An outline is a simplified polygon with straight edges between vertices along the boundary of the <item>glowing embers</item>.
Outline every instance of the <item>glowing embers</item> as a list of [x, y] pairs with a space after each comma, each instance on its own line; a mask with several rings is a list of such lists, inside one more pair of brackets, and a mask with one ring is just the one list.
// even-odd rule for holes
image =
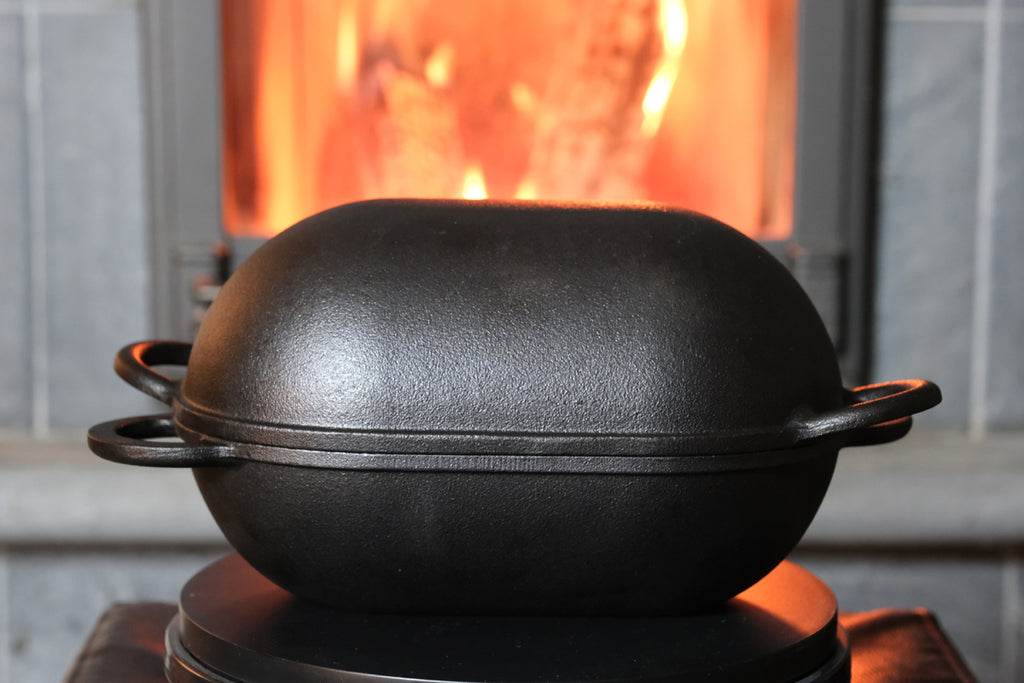
[[794, 0], [751, 3], [732, 0], [492, 0], [485, 2], [446, 0], [323, 0], [303, 4], [282, 0], [223, 0], [224, 64], [224, 218], [230, 233], [269, 235], [318, 210], [355, 199], [390, 196], [585, 199], [651, 199], [710, 213], [758, 237], [784, 237], [791, 224], [794, 109]]

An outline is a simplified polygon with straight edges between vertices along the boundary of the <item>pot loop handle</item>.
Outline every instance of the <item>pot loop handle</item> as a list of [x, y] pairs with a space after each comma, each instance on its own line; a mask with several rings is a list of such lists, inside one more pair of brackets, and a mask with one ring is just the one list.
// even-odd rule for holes
[[149, 439], [177, 437], [173, 419], [170, 413], [135, 417], [109, 421], [93, 426], [88, 433], [88, 444], [93, 453], [107, 460], [125, 464], [159, 467], [196, 467], [231, 464], [232, 460], [233, 446], [225, 443], [184, 443], [180, 441], [153, 441]]
[[125, 346], [116, 355], [114, 365], [115, 372], [129, 384], [164, 403], [170, 405], [175, 398], [180, 398], [180, 380], [176, 380], [154, 369], [155, 365], [187, 366], [192, 346], [191, 343], [175, 341], [144, 341]]
[[910, 379], [867, 385], [844, 391], [844, 398], [849, 405], [802, 420], [799, 427], [799, 436], [802, 441], [833, 435], [843, 435], [847, 446], [871, 445], [889, 442], [900, 438], [909, 431], [911, 424], [910, 415], [929, 409], [942, 401], [941, 392], [938, 386], [928, 380]]

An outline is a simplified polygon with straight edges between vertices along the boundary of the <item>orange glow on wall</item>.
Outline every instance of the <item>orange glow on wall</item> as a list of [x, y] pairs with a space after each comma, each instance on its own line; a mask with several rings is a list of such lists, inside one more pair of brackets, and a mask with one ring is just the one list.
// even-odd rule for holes
[[783, 238], [791, 231], [795, 116], [795, 0], [632, 0], [626, 3], [597, 0], [321, 0], [222, 0], [224, 123], [224, 221], [231, 235], [269, 236], [317, 210], [355, 199], [391, 196], [646, 200], [661, 201], [703, 211], [760, 238]]

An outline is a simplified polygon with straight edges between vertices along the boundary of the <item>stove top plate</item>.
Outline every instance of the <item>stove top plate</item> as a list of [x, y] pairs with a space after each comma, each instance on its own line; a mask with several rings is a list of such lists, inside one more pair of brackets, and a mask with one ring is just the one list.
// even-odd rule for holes
[[171, 683], [276, 683], [283, 680], [332, 682], [421, 681], [500, 681], [504, 683], [701, 681], [711, 683], [831, 683], [849, 680], [849, 647], [838, 622], [836, 601], [829, 588], [812, 574], [787, 561], [754, 586], [714, 611], [672, 618], [532, 618], [349, 614], [297, 599], [262, 576], [235, 554], [202, 569], [183, 587], [178, 615], [167, 628], [167, 675]]

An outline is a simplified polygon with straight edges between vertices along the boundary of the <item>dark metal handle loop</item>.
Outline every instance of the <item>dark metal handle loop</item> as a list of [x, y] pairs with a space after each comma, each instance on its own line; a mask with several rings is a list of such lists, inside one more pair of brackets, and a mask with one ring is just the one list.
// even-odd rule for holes
[[88, 444], [93, 453], [105, 459], [126, 464], [161, 467], [197, 467], [230, 464], [233, 450], [231, 444], [213, 443], [190, 443], [150, 441], [155, 438], [176, 437], [173, 417], [167, 413], [114, 420], [96, 425], [88, 431]]
[[846, 406], [801, 421], [798, 429], [802, 441], [832, 435], [846, 435], [846, 445], [870, 445], [896, 440], [908, 432], [911, 423], [909, 416], [937, 405], [941, 400], [941, 391], [934, 383], [924, 380], [911, 379], [894, 381], [863, 386], [845, 392]]
[[128, 383], [147, 394], [169, 405], [176, 398], [180, 398], [180, 382], [154, 369], [155, 365], [187, 366], [192, 345], [190, 343], [174, 341], [145, 341], [126, 346], [116, 354], [114, 366], [115, 372]]

